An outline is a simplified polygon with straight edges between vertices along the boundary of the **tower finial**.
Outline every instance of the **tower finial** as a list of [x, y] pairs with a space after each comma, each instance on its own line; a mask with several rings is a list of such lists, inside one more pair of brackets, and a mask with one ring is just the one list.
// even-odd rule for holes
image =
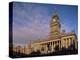
[[58, 12], [56, 7], [54, 7], [53, 13], [53, 17], [55, 15], [58, 15]]
[[55, 5], [53, 12], [52, 19], [56, 18], [54, 19], [59, 20], [59, 15], [56, 7]]

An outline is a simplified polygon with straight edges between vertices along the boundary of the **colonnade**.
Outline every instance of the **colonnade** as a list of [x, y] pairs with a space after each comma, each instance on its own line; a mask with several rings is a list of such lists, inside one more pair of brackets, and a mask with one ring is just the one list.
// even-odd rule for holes
[[63, 38], [61, 44], [62, 42], [61, 47], [62, 48], [63, 47], [67, 48], [72, 44], [74, 43], [74, 39], [70, 38], [65, 38], [64, 40]]
[[55, 49], [57, 45], [59, 51], [61, 48], [61, 40], [53, 40], [48, 42], [47, 41], [44, 45], [43, 43], [42, 46], [45, 46], [44, 51], [45, 52], [49, 53], [50, 52], [55, 52], [56, 50]]

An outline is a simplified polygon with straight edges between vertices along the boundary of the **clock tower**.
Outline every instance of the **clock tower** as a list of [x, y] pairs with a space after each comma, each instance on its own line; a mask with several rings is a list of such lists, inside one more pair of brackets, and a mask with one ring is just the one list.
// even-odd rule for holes
[[53, 16], [50, 23], [50, 39], [52, 39], [56, 38], [60, 35], [60, 31], [61, 27], [59, 20], [59, 16], [56, 14], [57, 15], [53, 15]]

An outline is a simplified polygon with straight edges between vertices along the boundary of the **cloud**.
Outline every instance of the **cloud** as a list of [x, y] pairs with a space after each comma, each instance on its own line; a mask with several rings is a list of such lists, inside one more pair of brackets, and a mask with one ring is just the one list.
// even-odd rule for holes
[[[23, 40], [25, 40], [26, 44], [29, 43], [30, 40], [33, 40], [31, 41], [39, 39], [46, 38], [49, 32], [48, 27], [48, 25], [46, 24], [42, 24], [38, 22], [39, 23], [33, 24], [30, 25], [32, 26], [27, 26], [25, 25], [24, 27], [16, 28], [14, 26], [13, 34], [14, 38], [13, 36], [15, 42], [15, 39], [18, 43], [18, 41]], [[35, 22], [34, 21], [34, 23], [35, 23]], [[25, 42], [23, 42], [23, 43], [24, 43]], [[19, 43], [20, 43], [20, 42], [19, 42]], [[21, 43], [22, 43], [22, 42], [21, 42]]]
[[[13, 40], [14, 44], [22, 44], [22, 45], [30, 43], [30, 39], [32, 41], [39, 39], [43, 39], [47, 37], [50, 31], [49, 28], [50, 30], [49, 26], [52, 14], [54, 14], [51, 12], [54, 12], [54, 8], [55, 6], [60, 13], [61, 11], [60, 15], [61, 19], [60, 21], [63, 23], [61, 23], [62, 25], [62, 29], [64, 29], [68, 32], [69, 31], [71, 31], [71, 29], [75, 28], [77, 26], [76, 24], [74, 28], [74, 25], [76, 23], [75, 19], [77, 19], [73, 17], [76, 17], [70, 14], [67, 14], [72, 11], [74, 10], [70, 9], [69, 9], [65, 7], [65, 5], [62, 9], [60, 6], [60, 5], [56, 7], [56, 5], [47, 5], [37, 4], [23, 3], [14, 3], [13, 8]], [[71, 18], [67, 18], [71, 15], [74, 19]], [[66, 13], [63, 12], [64, 10], [65, 12]], [[69, 11], [66, 10], [68, 9]], [[73, 23], [72, 21], [73, 19]]]
[[[13, 37], [14, 41], [13, 39], [14, 43], [19, 44], [26, 44], [30, 42], [30, 40], [34, 41], [35, 40], [42, 39], [47, 37], [49, 32], [49, 24], [50, 16], [48, 16], [44, 10], [42, 11], [41, 12], [40, 8], [36, 7], [32, 9], [30, 6], [28, 9], [20, 9], [19, 7], [15, 9], [14, 7], [13, 16]], [[45, 17], [46, 15], [46, 19]]]

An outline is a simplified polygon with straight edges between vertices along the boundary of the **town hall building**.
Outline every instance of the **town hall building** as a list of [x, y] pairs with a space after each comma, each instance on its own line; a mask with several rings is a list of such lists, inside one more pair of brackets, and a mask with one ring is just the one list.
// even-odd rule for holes
[[[56, 14], [54, 15], [53, 16], [50, 23], [50, 31], [49, 38], [46, 40], [42, 40], [32, 43], [31, 46], [34, 51], [38, 51], [38, 49], [41, 53], [45, 54], [53, 52], [59, 51], [63, 48], [67, 48], [66, 49], [70, 47], [70, 46], [74, 44], [76, 46], [74, 46], [76, 50], [77, 48], [77, 37], [75, 33], [76, 32], [72, 32], [66, 33], [65, 30], [61, 32], [61, 28], [60, 19], [58, 15]], [[72, 48], [71, 47], [71, 49], [72, 49]]]

